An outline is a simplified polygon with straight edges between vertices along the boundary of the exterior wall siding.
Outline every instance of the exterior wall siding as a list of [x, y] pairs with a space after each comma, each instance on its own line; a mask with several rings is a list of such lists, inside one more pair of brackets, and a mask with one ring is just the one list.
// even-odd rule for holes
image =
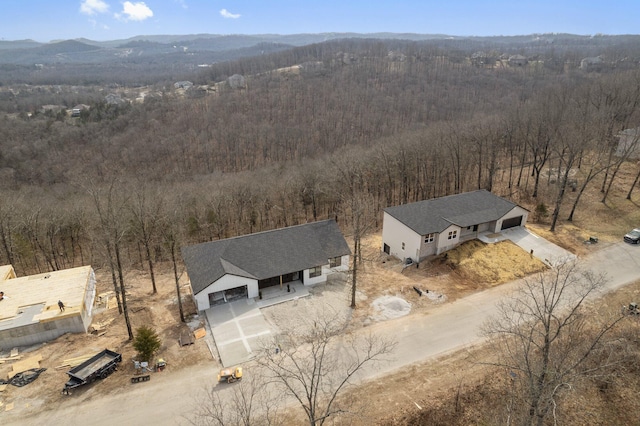
[[502, 226], [502, 222], [507, 219], [513, 218], [519, 216], [523, 216], [522, 223], [521, 221], [521, 226], [524, 226], [526, 224], [528, 217], [528, 212], [526, 209], [516, 206], [511, 211], [506, 214], [501, 218], [495, 222], [495, 226], [492, 230], [492, 232], [499, 232]]
[[[384, 211], [383, 222], [383, 234], [382, 238], [383, 244], [387, 244], [390, 248], [390, 254], [402, 260], [409, 258], [416, 260], [422, 256], [422, 252], [423, 236], [419, 235], [396, 219]], [[404, 249], [401, 247], [404, 242]]]
[[438, 237], [438, 234], [436, 233], [432, 242], [426, 243], [424, 241], [426, 236], [421, 236], [420, 255], [418, 261], [420, 261], [426, 257], [432, 255], [436, 253]]
[[328, 268], [328, 265], [322, 267], [323, 271], [322, 272], [319, 276], [315, 277], [310, 277], [310, 270], [308, 269], [303, 271], [303, 283], [306, 285], [313, 285], [321, 283], [326, 282], [327, 278], [327, 276], [325, 272], [325, 267]]
[[487, 222], [489, 223], [485, 223], [479, 224], [478, 229], [478, 233], [490, 231], [491, 229], [495, 229], [495, 222]]
[[[438, 235], [438, 239], [437, 254], [440, 254], [451, 249], [460, 243], [460, 234], [461, 230], [459, 226], [451, 225]], [[456, 231], [456, 238], [448, 239], [449, 232], [454, 232], [452, 231]]]
[[326, 282], [328, 275], [338, 272], [344, 272], [348, 271], [349, 267], [349, 263], [350, 255], [345, 255], [341, 257], [341, 265], [331, 268], [329, 264], [323, 265], [322, 266], [321, 276], [311, 278], [309, 269], [303, 271], [303, 281], [304, 285], [313, 285]]

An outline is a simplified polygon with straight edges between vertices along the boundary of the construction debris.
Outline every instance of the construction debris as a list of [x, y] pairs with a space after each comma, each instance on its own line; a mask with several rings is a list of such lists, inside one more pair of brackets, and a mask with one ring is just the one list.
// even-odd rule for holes
[[189, 329], [182, 331], [180, 336], [179, 338], [179, 342], [180, 346], [185, 346], [190, 345], [194, 343], [194, 339], [193, 334]]
[[112, 318], [102, 322], [96, 323], [89, 327], [88, 331], [90, 334], [97, 335], [99, 336], [104, 334], [105, 333], [107, 328], [115, 319], [116, 318]]
[[19, 373], [34, 369], [40, 369], [40, 362], [42, 359], [42, 355], [36, 355], [31, 357], [30, 357], [18, 362], [14, 363], [12, 367], [12, 371], [8, 375], [9, 380], [10, 380]]
[[33, 368], [35, 369], [30, 369], [26, 371], [21, 372], [14, 375], [9, 382], [12, 386], [13, 385], [17, 387], [21, 387], [26, 385], [36, 380], [42, 372], [46, 371], [46, 368]]
[[13, 361], [20, 360], [22, 357], [19, 355], [14, 357], [0, 358], [0, 364], [1, 364], [8, 361]]
[[640, 315], [640, 308], [639, 308], [637, 303], [633, 302], [627, 306], [623, 306], [622, 308], [622, 312], [623, 314], [636, 315]]
[[194, 335], [197, 340], [206, 336], [206, 331], [204, 327], [197, 329], [194, 331]]
[[106, 291], [108, 292], [101, 293], [96, 296], [96, 306], [104, 306], [108, 310], [116, 308], [118, 306], [114, 291]]

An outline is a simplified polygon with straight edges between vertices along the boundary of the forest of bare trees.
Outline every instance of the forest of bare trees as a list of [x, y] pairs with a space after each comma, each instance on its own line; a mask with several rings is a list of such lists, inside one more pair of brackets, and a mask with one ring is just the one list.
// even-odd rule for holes
[[[46, 93], [66, 105], [84, 101], [91, 104], [91, 112], [73, 120], [63, 116], [16, 114], [9, 98], [0, 119], [0, 263], [12, 263], [20, 275], [87, 264], [112, 269], [115, 290], [122, 286], [122, 268], [138, 267], [153, 270], [155, 262], [172, 260], [179, 246], [334, 217], [347, 235], [371, 232], [379, 227], [383, 207], [482, 188], [486, 188], [535, 210], [540, 205], [549, 208], [552, 230], [563, 221], [581, 217], [580, 195], [587, 187], [599, 187], [605, 203], [620, 168], [632, 152], [615, 155], [619, 131], [637, 127], [640, 96], [640, 71], [635, 60], [623, 60], [630, 47], [609, 47], [609, 66], [592, 73], [579, 69], [579, 58], [592, 51], [537, 52], [526, 67], [514, 67], [499, 59], [490, 66], [473, 66], [468, 53], [456, 46], [447, 49], [408, 42], [354, 41], [344, 40], [222, 64], [198, 75], [202, 83], [214, 83], [236, 73], [246, 76], [246, 87], [235, 89], [222, 85], [214, 94], [197, 98], [177, 98], [161, 83], [154, 89], [165, 94], [120, 107], [105, 104], [93, 89], [71, 95]], [[276, 72], [271, 70], [301, 64], [300, 72]], [[569, 207], [566, 193], [576, 190]]]

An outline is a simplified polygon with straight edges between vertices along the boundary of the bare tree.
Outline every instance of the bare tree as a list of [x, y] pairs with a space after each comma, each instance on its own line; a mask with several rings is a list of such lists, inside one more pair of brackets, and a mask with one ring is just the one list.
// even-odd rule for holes
[[369, 365], [386, 360], [395, 347], [395, 342], [388, 341], [372, 335], [362, 335], [344, 334], [344, 324], [333, 315], [325, 314], [305, 324], [298, 324], [296, 329], [282, 335], [277, 342], [275, 340], [267, 343], [258, 362], [265, 370], [267, 378], [275, 384], [286, 395], [293, 398], [303, 410], [311, 426], [323, 425], [330, 416], [349, 412], [337, 402], [337, 396], [353, 383], [357, 374]]
[[603, 355], [600, 363], [590, 363], [591, 358], [612, 350], [607, 340], [608, 334], [625, 316], [619, 313], [595, 325], [586, 321], [587, 316], [586, 305], [587, 299], [601, 288], [605, 278], [579, 268], [574, 261], [555, 265], [550, 271], [537, 275], [535, 279], [526, 280], [524, 284], [514, 295], [499, 304], [497, 315], [482, 326], [484, 335], [489, 337], [497, 360], [489, 363], [503, 369], [512, 376], [514, 397], [522, 408], [519, 416], [521, 424], [542, 426], [550, 415], [557, 416], [556, 405], [567, 389], [571, 389], [582, 378], [596, 373], [608, 367], [610, 358]]
[[121, 216], [126, 204], [126, 198], [117, 189], [118, 179], [113, 179], [105, 190], [101, 190], [98, 186], [94, 184], [87, 189], [93, 200], [99, 220], [99, 230], [100, 238], [106, 249], [107, 254], [119, 308], [120, 314], [124, 314], [129, 340], [133, 340], [134, 337], [129, 316], [126, 299], [126, 292], [121, 253], [122, 242], [126, 233], [126, 229], [123, 218]]
[[627, 200], [631, 200], [632, 193], [634, 188], [637, 184], [640, 179], [640, 167], [635, 177], [633, 182], [632, 185], [631, 185], [626, 198]]
[[159, 226], [164, 200], [160, 192], [151, 193], [143, 183], [134, 192], [135, 194], [129, 206], [132, 219], [132, 227], [134, 234], [144, 247], [146, 260], [149, 268], [153, 294], [157, 293], [157, 291], [152, 253], [152, 248], [160, 230]]
[[15, 203], [9, 193], [2, 193], [2, 196], [5, 202], [0, 203], [0, 243], [2, 247], [4, 256], [8, 264], [12, 264], [16, 268], [15, 259], [15, 250], [13, 238], [16, 226], [17, 211]]
[[179, 224], [180, 216], [178, 211], [174, 210], [173, 212], [165, 215], [159, 224], [162, 230], [161, 232], [164, 244], [170, 255], [172, 262], [177, 297], [180, 317], [181, 321], [185, 322], [184, 312], [182, 302], [182, 298], [180, 290], [180, 275], [178, 274], [177, 251], [181, 241], [182, 235]]
[[374, 203], [371, 196], [368, 192], [363, 191], [366, 180], [366, 174], [363, 164], [354, 158], [346, 158], [337, 162], [336, 166], [343, 190], [341, 194], [341, 205], [343, 214], [351, 219], [351, 227], [354, 243], [352, 257], [352, 263], [350, 271], [351, 289], [351, 308], [356, 308], [357, 277], [358, 267], [362, 261], [361, 248], [361, 239], [368, 233], [372, 226], [376, 215], [373, 211], [373, 207]]
[[214, 425], [227, 426], [278, 425], [285, 423], [279, 416], [278, 406], [280, 405], [276, 395], [269, 391], [267, 384], [259, 373], [252, 371], [251, 375], [225, 389], [220, 388], [228, 385], [211, 386], [199, 395], [194, 406], [194, 412], [186, 421], [195, 426], [209, 426]]

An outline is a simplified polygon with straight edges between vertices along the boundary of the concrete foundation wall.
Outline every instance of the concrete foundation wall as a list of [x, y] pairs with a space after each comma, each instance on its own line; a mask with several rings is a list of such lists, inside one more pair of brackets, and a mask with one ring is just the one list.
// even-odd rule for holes
[[9, 350], [15, 347], [26, 346], [32, 345], [52, 340], [68, 332], [77, 333], [82, 333], [86, 331], [81, 315], [75, 315], [66, 318], [62, 318], [52, 321], [36, 323], [10, 329], [0, 331], [0, 348], [3, 350]]

